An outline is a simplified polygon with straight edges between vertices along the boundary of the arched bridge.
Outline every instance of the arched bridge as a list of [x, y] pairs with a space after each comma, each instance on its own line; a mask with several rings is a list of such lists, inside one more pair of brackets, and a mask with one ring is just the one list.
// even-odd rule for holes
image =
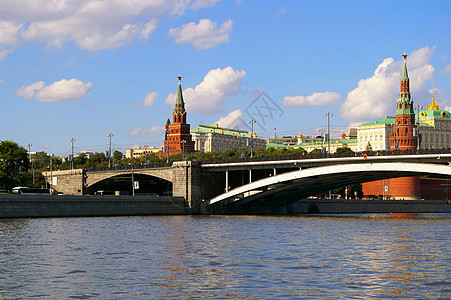
[[229, 205], [229, 204], [242, 206], [251, 204], [256, 206], [259, 203], [270, 203], [274, 205], [292, 202], [336, 188], [375, 180], [408, 176], [431, 174], [449, 175], [451, 179], [451, 167], [447, 165], [416, 163], [405, 163], [387, 162], [385, 163], [373, 163], [345, 164], [329, 166], [317, 167], [294, 171], [268, 177], [236, 188], [213, 198], [206, 202], [205, 204], [211, 207]]
[[97, 190], [111, 186], [115, 191], [132, 188], [132, 180], [139, 181], [139, 185], [152, 191], [169, 191], [174, 196], [184, 197], [193, 211], [200, 209], [202, 202], [210, 207], [216, 207], [232, 205], [254, 205], [257, 201], [277, 204], [278, 201], [291, 202], [335, 188], [379, 179], [428, 174], [440, 174], [451, 175], [450, 170], [451, 154], [425, 154], [420, 155], [403, 155], [309, 159], [295, 159], [233, 162], [203, 163], [186, 161], [174, 162], [171, 166], [160, 167], [150, 166], [137, 169], [87, 170], [82, 169], [43, 173], [56, 191], [75, 195], [90, 194]]

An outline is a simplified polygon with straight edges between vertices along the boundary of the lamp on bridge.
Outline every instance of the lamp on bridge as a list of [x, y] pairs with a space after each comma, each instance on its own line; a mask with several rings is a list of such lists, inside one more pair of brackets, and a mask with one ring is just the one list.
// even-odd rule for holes
[[420, 105], [418, 104], [413, 108], [418, 112], [417, 117], [417, 133], [416, 131], [417, 137], [417, 150], [419, 153], [420, 147], [420, 123], [419, 119], [420, 115], [420, 110], [424, 108]]
[[186, 140], [181, 140], [182, 146], [182, 160], [185, 161], [184, 152], [184, 151]]
[[254, 133], [253, 128], [253, 124], [256, 123], [256, 120], [252, 119], [248, 121], [251, 125], [251, 154], [250, 156], [252, 159], [253, 155], [253, 137]]
[[327, 154], [330, 154], [330, 117], [334, 116], [333, 115], [332, 113], [328, 112], [323, 115], [326, 117], [327, 117], [327, 133], [328, 149]]
[[111, 155], [112, 157], [111, 152], [111, 139], [114, 135], [113, 133], [109, 133], [108, 135], [109, 139], [109, 168], [111, 168]]

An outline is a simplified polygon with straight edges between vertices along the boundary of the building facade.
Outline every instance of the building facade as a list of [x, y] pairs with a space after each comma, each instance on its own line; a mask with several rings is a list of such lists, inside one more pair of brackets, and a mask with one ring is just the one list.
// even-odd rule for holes
[[149, 154], [153, 153], [158, 155], [158, 154], [162, 149], [163, 148], [149, 147], [139, 147], [137, 148], [132, 148], [126, 149], [126, 152], [125, 157], [128, 158], [136, 158], [142, 156], [146, 156], [144, 155]]
[[395, 117], [385, 117], [385, 118], [372, 122], [363, 124], [359, 126], [357, 136], [357, 147], [356, 151], [361, 152], [370, 150], [373, 151], [377, 151], [390, 150], [390, 142], [389, 137], [393, 131], [393, 126], [395, 121]]
[[249, 148], [253, 146], [254, 151], [259, 148], [266, 148], [266, 141], [255, 134], [251, 138], [251, 134], [245, 131], [219, 127], [216, 123], [215, 125], [200, 125], [190, 130], [194, 144], [194, 150], [203, 152], [222, 151], [233, 148], [238, 147], [238, 148], [245, 147]]
[[185, 103], [184, 103], [181, 85], [181, 77], [179, 74], [178, 79], [178, 88], [177, 90], [175, 107], [173, 113], [173, 122], [171, 123], [168, 117], [165, 127], [165, 134], [164, 147], [162, 152], [160, 152], [160, 157], [167, 155], [186, 154], [194, 152], [194, 143], [191, 136], [190, 131], [190, 124], [187, 123], [187, 114], [185, 108]]

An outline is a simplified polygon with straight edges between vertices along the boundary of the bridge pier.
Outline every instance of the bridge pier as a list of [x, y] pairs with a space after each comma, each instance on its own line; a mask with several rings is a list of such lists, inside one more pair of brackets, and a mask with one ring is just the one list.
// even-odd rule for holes
[[193, 214], [198, 214], [200, 213], [202, 197], [202, 171], [200, 167], [197, 162], [187, 161], [181, 161], [179, 162], [174, 162], [172, 166], [173, 170], [173, 196], [179, 196], [184, 197]]

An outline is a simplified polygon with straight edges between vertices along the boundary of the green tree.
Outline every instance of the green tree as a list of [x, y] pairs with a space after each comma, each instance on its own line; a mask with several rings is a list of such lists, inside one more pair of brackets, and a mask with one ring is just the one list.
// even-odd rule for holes
[[322, 154], [322, 150], [318, 148], [315, 149], [308, 153], [311, 154]]
[[117, 150], [116, 149], [113, 153], [113, 162], [111, 162], [115, 165], [120, 165], [123, 163], [121, 163], [123, 159], [123, 153]]
[[87, 161], [85, 165], [87, 168], [106, 167], [108, 166], [108, 159], [105, 155], [104, 153], [94, 153], [91, 158]]
[[344, 147], [338, 148], [336, 152], [339, 153], [353, 152], [352, 150], [345, 145]]
[[10, 189], [15, 186], [22, 185], [26, 180], [27, 174], [26, 172], [29, 168], [30, 164], [28, 156], [27, 151], [24, 147], [19, 146], [16, 142], [6, 140], [0, 142], [0, 188], [6, 189]]
[[87, 154], [83, 153], [81, 153], [75, 157], [74, 160], [74, 167], [77, 168], [84, 168], [88, 160]]

